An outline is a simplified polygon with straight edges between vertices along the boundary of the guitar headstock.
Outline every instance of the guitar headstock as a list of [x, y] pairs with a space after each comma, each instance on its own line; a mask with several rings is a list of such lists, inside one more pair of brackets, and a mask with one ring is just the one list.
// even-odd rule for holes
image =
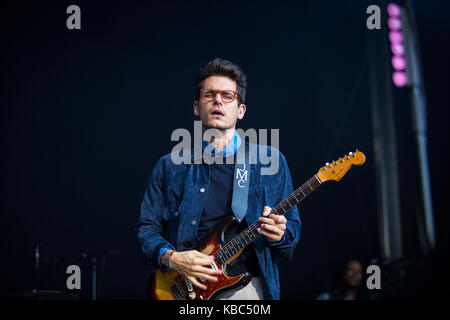
[[351, 152], [347, 155], [344, 156], [344, 157], [330, 163], [326, 163], [326, 165], [319, 169], [317, 175], [322, 182], [330, 180], [339, 181], [347, 172], [353, 165], [361, 166], [365, 162], [366, 158], [364, 154], [356, 149], [356, 152]]

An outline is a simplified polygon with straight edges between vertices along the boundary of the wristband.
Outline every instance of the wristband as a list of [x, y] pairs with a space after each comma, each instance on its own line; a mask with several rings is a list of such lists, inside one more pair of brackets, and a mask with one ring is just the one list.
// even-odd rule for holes
[[176, 250], [172, 250], [169, 254], [168, 259], [167, 268], [170, 269], [170, 259], [172, 255], [175, 251]]

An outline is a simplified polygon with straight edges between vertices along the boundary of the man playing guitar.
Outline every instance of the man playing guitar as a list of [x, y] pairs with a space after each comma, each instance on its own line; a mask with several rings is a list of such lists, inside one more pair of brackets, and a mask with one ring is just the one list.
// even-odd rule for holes
[[[137, 236], [146, 262], [164, 270], [173, 270], [196, 288], [206, 290], [209, 284], [217, 282], [223, 271], [211, 267], [215, 255], [203, 253], [195, 249], [211, 228], [224, 218], [233, 215], [232, 205], [233, 197], [234, 164], [230, 164], [224, 159], [234, 156], [239, 148], [245, 145], [235, 130], [237, 121], [243, 119], [246, 112], [245, 98], [246, 88], [246, 76], [238, 66], [226, 60], [216, 58], [201, 69], [196, 78], [196, 99], [193, 104], [194, 114], [200, 118], [203, 132], [211, 128], [219, 130], [221, 134], [208, 141], [204, 141], [204, 146], [213, 147], [214, 153], [223, 156], [223, 164], [213, 163], [174, 164], [169, 154], [161, 158], [152, 171], [143, 199], [139, 218], [136, 228]], [[278, 153], [279, 163], [277, 173], [270, 175], [261, 174], [261, 168], [267, 165], [258, 160], [256, 164], [249, 164], [249, 185], [246, 214], [234, 230], [230, 230], [228, 235], [229, 239], [257, 220], [262, 223], [256, 231], [265, 237], [259, 237], [245, 248], [237, 259], [230, 264], [229, 273], [238, 274], [248, 271], [253, 277], [249, 283], [234, 290], [226, 292], [214, 298], [229, 299], [280, 299], [280, 294], [277, 255], [291, 259], [300, 236], [300, 219], [296, 206], [284, 215], [272, 214], [270, 209], [293, 191], [290, 174], [285, 158], [276, 148], [257, 145], [268, 153]]]

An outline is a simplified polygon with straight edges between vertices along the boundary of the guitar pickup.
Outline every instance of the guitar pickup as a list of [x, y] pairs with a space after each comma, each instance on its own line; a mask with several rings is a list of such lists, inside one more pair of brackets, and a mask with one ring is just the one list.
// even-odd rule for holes
[[185, 283], [187, 288], [189, 292], [193, 291], [193, 286], [190, 280], [189, 280], [185, 278]]
[[211, 264], [211, 268], [214, 270], [219, 270], [216, 264], [215, 265], [215, 261], [212, 261]]
[[177, 282], [175, 282], [175, 284], [171, 286], [171, 290], [176, 300], [185, 300], [186, 298], [185, 294], [181, 287], [181, 285]]

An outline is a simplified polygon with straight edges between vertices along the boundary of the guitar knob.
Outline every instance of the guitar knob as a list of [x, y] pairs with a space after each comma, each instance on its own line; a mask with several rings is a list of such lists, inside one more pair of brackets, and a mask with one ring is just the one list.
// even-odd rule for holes
[[197, 294], [193, 291], [192, 290], [189, 294], [190, 299], [195, 299], [196, 295]]

